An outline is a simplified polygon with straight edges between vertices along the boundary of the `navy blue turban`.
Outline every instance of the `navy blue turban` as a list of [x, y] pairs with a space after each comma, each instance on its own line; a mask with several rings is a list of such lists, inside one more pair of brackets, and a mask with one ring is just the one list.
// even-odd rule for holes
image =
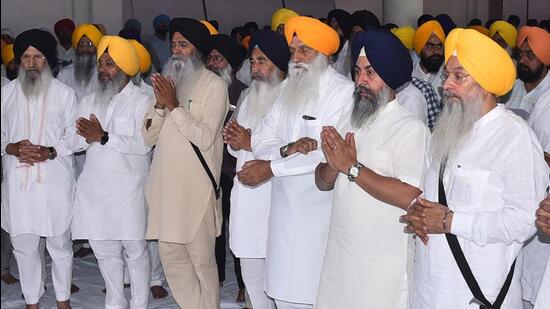
[[282, 71], [286, 73], [288, 70], [288, 63], [290, 59], [290, 54], [289, 50], [288, 45], [285, 38], [281, 34], [268, 30], [258, 30], [252, 35], [251, 40], [249, 45], [251, 52], [257, 46], [269, 59], [276, 66]]
[[412, 60], [408, 51], [397, 37], [387, 30], [369, 30], [355, 34], [351, 47], [353, 63], [355, 65], [359, 56], [360, 50], [364, 48], [368, 60], [375, 71], [390, 88], [395, 90], [410, 80], [413, 68]]

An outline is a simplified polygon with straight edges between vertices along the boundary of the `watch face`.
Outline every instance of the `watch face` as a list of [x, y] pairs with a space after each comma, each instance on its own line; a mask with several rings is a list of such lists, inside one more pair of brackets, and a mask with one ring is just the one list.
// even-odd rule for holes
[[349, 172], [353, 177], [357, 177], [359, 173], [359, 168], [355, 166], [351, 167]]

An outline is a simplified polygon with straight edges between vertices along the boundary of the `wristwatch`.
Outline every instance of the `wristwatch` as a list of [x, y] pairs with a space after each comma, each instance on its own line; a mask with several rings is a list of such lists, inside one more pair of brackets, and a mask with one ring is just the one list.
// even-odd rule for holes
[[49, 160], [53, 160], [57, 157], [57, 153], [54, 147], [48, 147], [49, 153], [48, 158]]
[[363, 166], [364, 167], [361, 163], [358, 162], [354, 164], [348, 169], [348, 175], [347, 173], [348, 179], [349, 181], [354, 182], [357, 177], [359, 176], [360, 170]]
[[109, 138], [108, 132], [105, 131], [102, 136], [100, 142], [101, 145], [104, 145], [108, 142]]
[[288, 149], [293, 143], [290, 143], [280, 148], [280, 153], [281, 157], [285, 158], [287, 156], [286, 153]]

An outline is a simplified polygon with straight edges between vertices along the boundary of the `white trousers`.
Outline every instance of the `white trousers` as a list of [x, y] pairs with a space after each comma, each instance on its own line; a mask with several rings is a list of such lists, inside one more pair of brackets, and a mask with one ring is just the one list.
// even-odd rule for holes
[[128, 265], [132, 297], [130, 303], [130, 309], [145, 309], [148, 303], [150, 275], [149, 257], [146, 248], [146, 240], [140, 240], [124, 241], [116, 240], [89, 240], [90, 245], [98, 261], [99, 268], [105, 282], [106, 288], [106, 292], [105, 309], [125, 309], [129, 306], [125, 297], [123, 285], [124, 263], [125, 260]]
[[[151, 271], [150, 277], [151, 279], [150, 287], [157, 286], [162, 286], [163, 282], [165, 278], [160, 259], [158, 248], [158, 241], [154, 240], [147, 240], [147, 245], [149, 256]], [[124, 269], [124, 283], [129, 284], [130, 282], [127, 264], [125, 262]]]
[[[41, 236], [33, 234], [24, 234], [16, 237], [11, 237], [11, 241], [13, 246], [13, 253], [18, 265], [19, 277], [21, 284], [21, 288], [27, 304], [36, 304], [44, 292], [45, 270], [45, 254], [40, 247]], [[72, 244], [69, 231], [58, 236], [45, 238], [45, 244], [52, 260], [51, 268], [52, 274], [52, 279], [57, 301], [64, 301], [69, 299], [71, 286], [73, 263], [73, 255]]]
[[275, 302], [277, 309], [312, 309], [314, 308], [312, 304], [308, 304], [294, 303], [284, 301], [275, 299]]
[[265, 258], [240, 258], [242, 276], [249, 296], [252, 303], [252, 308], [257, 309], [275, 309], [275, 304], [274, 300], [267, 296], [264, 290], [265, 264]]

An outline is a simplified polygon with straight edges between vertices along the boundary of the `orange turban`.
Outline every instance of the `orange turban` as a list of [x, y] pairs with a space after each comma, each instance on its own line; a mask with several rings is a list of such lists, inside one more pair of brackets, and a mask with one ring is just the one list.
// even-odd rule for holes
[[415, 32], [415, 30], [411, 27], [407, 26], [405, 27], [394, 28], [390, 30], [390, 31], [399, 38], [399, 39], [407, 49], [412, 50], [413, 48], [413, 39]]
[[438, 21], [434, 20], [429, 20], [431, 21], [426, 22], [419, 27], [416, 31], [413, 38], [413, 46], [416, 53], [420, 54], [422, 49], [423, 49], [430, 37], [432, 33], [436, 35], [441, 41], [443, 44], [445, 41], [445, 34], [443, 29], [441, 25]]
[[519, 33], [517, 39], [517, 45], [518, 47], [524, 43], [526, 39], [531, 49], [538, 59], [546, 65], [550, 65], [550, 34], [544, 30], [538, 27], [533, 27], [525, 26], [520, 28]]
[[469, 27], [469, 28], [476, 30], [481, 33], [489, 37], [490, 37], [490, 31], [486, 27], [478, 25], [474, 25]]
[[97, 48], [102, 35], [100, 31], [95, 25], [91, 24], [81, 24], [75, 29], [72, 35], [72, 47], [76, 50], [78, 44], [81, 38], [85, 35], [94, 45]]
[[451, 56], [456, 55], [459, 62], [464, 68], [476, 81], [485, 90], [498, 96], [506, 94], [512, 87], [516, 78], [516, 72], [515, 67], [507, 51], [490, 38], [473, 29], [468, 29], [456, 28], [450, 32], [445, 43], [445, 62], [447, 63]]
[[339, 37], [336, 31], [329, 26], [317, 19], [303, 16], [297, 16], [290, 19], [285, 25], [285, 29], [284, 33], [288, 44], [290, 43], [294, 35], [295, 35], [306, 45], [327, 56], [331, 55], [337, 51], [339, 47], [340, 41]]
[[128, 40], [136, 50], [137, 53], [139, 58], [140, 68], [140, 72], [143, 73], [147, 73], [149, 70], [151, 66], [152, 61], [149, 53], [145, 47], [140, 43], [133, 39], [129, 39], [131, 40]]
[[515, 27], [511, 24], [505, 21], [500, 20], [492, 23], [489, 29], [490, 34], [489, 35], [492, 39], [497, 32], [498, 32], [510, 48], [515, 48], [516, 46], [517, 31]]
[[6, 66], [15, 58], [14, 53], [14, 48], [13, 50], [14, 45], [12, 44], [7, 44], [9, 45], [5, 45], [3, 49], [1, 51], [1, 56], [4, 66]]
[[249, 48], [249, 44], [251, 39], [251, 35], [249, 35], [247, 36], [242, 39], [242, 43], [244, 47], [245, 47], [248, 52]]
[[292, 18], [292, 17], [299, 16], [295, 11], [285, 8], [281, 8], [274, 12], [272, 16], [271, 27], [272, 31], [277, 31], [278, 28], [280, 24], [286, 24], [288, 20]]
[[206, 26], [210, 34], [210, 35], [214, 35], [218, 34], [218, 32], [213, 25], [209, 22], [205, 20], [199, 20], [200, 22]]
[[129, 41], [118, 36], [105, 35], [101, 40], [97, 49], [97, 60], [101, 57], [106, 50], [118, 67], [128, 76], [134, 76], [140, 71], [140, 62], [138, 53]]

